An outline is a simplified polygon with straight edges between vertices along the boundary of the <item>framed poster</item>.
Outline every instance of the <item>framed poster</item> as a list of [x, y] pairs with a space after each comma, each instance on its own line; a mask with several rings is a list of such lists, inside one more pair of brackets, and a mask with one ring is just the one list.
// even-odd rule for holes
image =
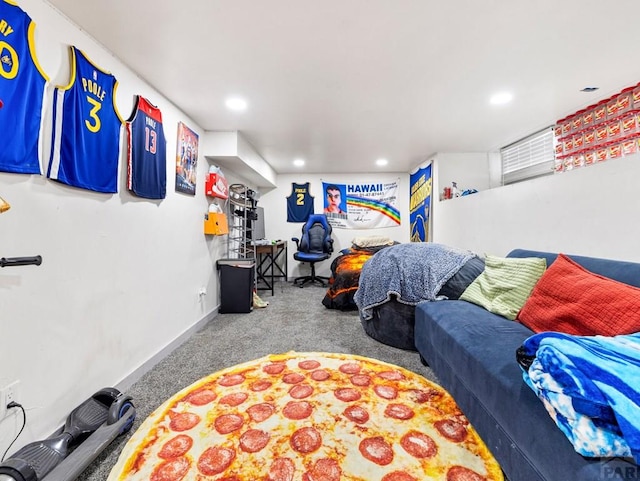
[[196, 178], [198, 154], [198, 135], [194, 132], [182, 122], [178, 122], [176, 162], [176, 182], [175, 187], [177, 192], [181, 192], [195, 196], [196, 186]]

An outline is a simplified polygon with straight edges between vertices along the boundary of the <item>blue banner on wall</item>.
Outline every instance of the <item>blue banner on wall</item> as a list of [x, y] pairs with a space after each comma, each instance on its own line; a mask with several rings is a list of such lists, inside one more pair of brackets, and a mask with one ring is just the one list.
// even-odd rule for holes
[[425, 242], [430, 240], [430, 234], [429, 230], [430, 224], [430, 209], [432, 189], [432, 163], [427, 166], [419, 169], [410, 175], [410, 240], [413, 242]]

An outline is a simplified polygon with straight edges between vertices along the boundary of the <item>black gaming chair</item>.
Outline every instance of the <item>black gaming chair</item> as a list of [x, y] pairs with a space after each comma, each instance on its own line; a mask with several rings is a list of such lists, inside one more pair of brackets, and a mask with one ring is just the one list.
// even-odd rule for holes
[[298, 277], [294, 279], [294, 285], [299, 285], [301, 287], [308, 282], [315, 283], [325, 286], [329, 277], [317, 276], [315, 272], [315, 263], [321, 261], [328, 259], [333, 251], [333, 239], [331, 238], [332, 228], [324, 214], [311, 214], [309, 218], [302, 228], [302, 238], [291, 238], [296, 243], [297, 251], [293, 257], [298, 261], [310, 263], [311, 271], [311, 275], [307, 276]]

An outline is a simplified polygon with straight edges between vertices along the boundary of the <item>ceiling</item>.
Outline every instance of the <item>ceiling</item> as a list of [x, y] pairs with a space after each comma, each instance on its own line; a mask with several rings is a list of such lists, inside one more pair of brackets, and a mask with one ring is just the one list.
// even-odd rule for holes
[[[492, 152], [563, 117], [640, 81], [640, 66], [636, 53], [640, 33], [630, 20], [640, 18], [640, 0], [560, 0], [207, 0], [48, 0], [51, 4], [86, 31], [206, 130], [239, 130], [276, 172], [342, 173], [387, 171], [406, 172], [436, 152]], [[228, 96], [241, 96], [249, 103], [245, 112], [231, 112], [224, 106]], [[489, 98], [500, 90], [513, 93], [513, 102], [499, 106], [490, 105]], [[296, 157], [307, 161], [302, 170], [291, 163]], [[579, 91], [588, 85], [601, 88], [592, 94]], [[389, 159], [386, 168], [374, 165], [377, 158]]]

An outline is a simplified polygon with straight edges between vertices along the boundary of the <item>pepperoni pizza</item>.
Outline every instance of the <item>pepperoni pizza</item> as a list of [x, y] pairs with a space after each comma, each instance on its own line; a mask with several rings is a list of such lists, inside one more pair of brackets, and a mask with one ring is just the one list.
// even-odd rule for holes
[[409, 481], [432, 479], [451, 481], [503, 481], [501, 469], [448, 393], [438, 386], [403, 368], [364, 357], [341, 354], [289, 352], [270, 356], [229, 368], [204, 378], [174, 395], [149, 416], [126, 444], [107, 481], [257, 480], [262, 481], [336, 481], [340, 480]]

